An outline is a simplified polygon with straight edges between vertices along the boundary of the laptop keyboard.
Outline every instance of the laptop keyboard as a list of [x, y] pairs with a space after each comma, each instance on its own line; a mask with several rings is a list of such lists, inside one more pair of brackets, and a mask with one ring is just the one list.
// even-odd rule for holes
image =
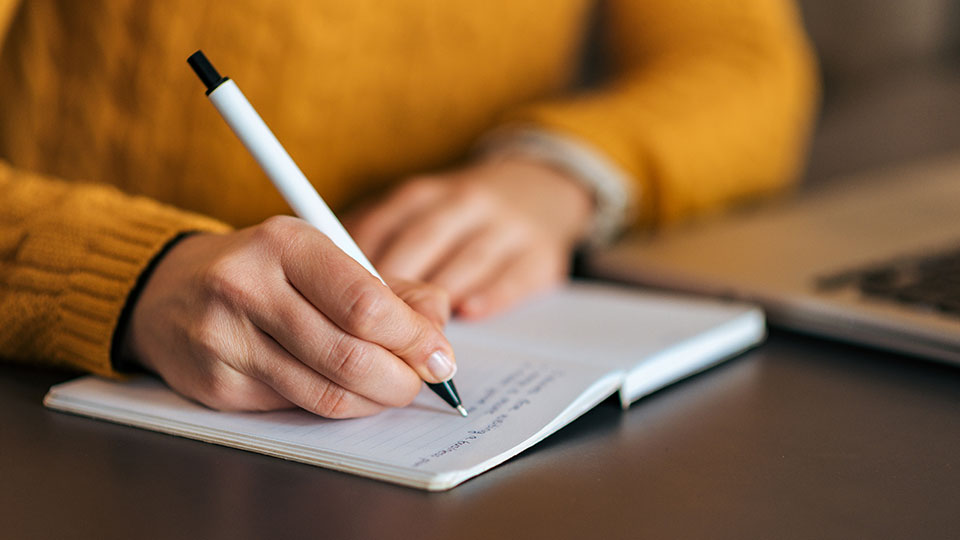
[[886, 263], [824, 277], [818, 280], [818, 287], [822, 290], [834, 290], [839, 288], [856, 287], [864, 296], [898, 303], [922, 309], [933, 310], [955, 316], [960, 316], [960, 247], [938, 253], [898, 259]]

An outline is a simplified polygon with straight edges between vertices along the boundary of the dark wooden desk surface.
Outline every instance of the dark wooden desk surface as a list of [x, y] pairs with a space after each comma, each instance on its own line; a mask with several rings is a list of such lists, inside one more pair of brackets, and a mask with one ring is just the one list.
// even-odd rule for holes
[[642, 400], [626, 413], [606, 402], [528, 452], [448, 492], [431, 494], [272, 458], [48, 411], [39, 404], [48, 386], [69, 377], [62, 373], [6, 366], [0, 368], [0, 538], [270, 538], [274, 537], [463, 539], [486, 538], [960, 538], [960, 369], [792, 334], [775, 332], [767, 344], [728, 364]]

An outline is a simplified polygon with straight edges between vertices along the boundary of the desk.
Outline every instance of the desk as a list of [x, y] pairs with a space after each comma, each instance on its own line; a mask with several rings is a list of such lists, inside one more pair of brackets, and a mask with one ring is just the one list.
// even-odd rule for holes
[[607, 401], [527, 452], [449, 492], [432, 494], [259, 455], [44, 410], [39, 401], [49, 386], [70, 377], [62, 373], [10, 366], [0, 366], [0, 538], [272, 538], [276, 537], [464, 539], [483, 538], [960, 538], [960, 369], [783, 332], [774, 332], [767, 344], [709, 372], [643, 399], [626, 413]]

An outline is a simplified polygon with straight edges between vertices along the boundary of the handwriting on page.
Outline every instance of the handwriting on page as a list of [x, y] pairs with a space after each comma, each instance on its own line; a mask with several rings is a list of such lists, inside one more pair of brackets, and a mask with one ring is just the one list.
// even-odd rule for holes
[[273, 417], [272, 436], [305, 445], [333, 449], [353, 455], [418, 468], [440, 458], [447, 460], [465, 449], [484, 445], [484, 439], [492, 437], [521, 441], [533, 434], [527, 422], [511, 422], [511, 418], [538, 405], [532, 414], [545, 405], [554, 410], [562, 403], [569, 403], [580, 391], [573, 394], [551, 391], [564, 377], [569, 366], [555, 366], [531, 361], [507, 362], [490, 361], [463, 366], [458, 376], [463, 402], [470, 415], [466, 418], [460, 417], [436, 396], [425, 389], [409, 407], [390, 410], [372, 417], [339, 421], [304, 416], [284, 418], [283, 429]]
[[560, 368], [525, 365], [514, 370], [506, 376], [492, 382], [481, 389], [480, 395], [468, 408], [472, 420], [468, 426], [458, 426], [459, 430], [452, 430], [429, 442], [437, 442], [459, 432], [455, 440], [426, 455], [422, 455], [413, 463], [413, 467], [419, 467], [435, 459], [457, 451], [505, 425], [513, 413], [531, 404], [531, 400], [563, 374]]

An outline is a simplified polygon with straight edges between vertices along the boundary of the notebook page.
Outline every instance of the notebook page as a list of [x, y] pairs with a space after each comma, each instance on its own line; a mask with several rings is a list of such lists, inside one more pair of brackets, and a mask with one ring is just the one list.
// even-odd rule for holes
[[[520, 352], [505, 354], [492, 345], [454, 343], [458, 357], [459, 370], [456, 381], [469, 417], [464, 419], [425, 387], [410, 407], [390, 410], [369, 418], [330, 421], [299, 410], [264, 413], [218, 413], [181, 398], [154, 379], [146, 378], [120, 383], [89, 377], [54, 387], [45, 402], [50, 406], [82, 414], [247, 449], [421, 487], [445, 488], [496, 464], [530, 445], [525, 443], [560, 415], [574, 417], [617, 389], [622, 374], [602, 367], [556, 362], [540, 356]], [[586, 393], [591, 396], [583, 411], [566, 411]]]
[[448, 337], [459, 342], [497, 341], [501, 348], [529, 352], [574, 362], [606, 365], [612, 368], [633, 369], [644, 360], [721, 327], [754, 311], [750, 306], [706, 299], [698, 299], [593, 283], [576, 282], [532, 300], [504, 314], [476, 323], [451, 323], [447, 331]]

